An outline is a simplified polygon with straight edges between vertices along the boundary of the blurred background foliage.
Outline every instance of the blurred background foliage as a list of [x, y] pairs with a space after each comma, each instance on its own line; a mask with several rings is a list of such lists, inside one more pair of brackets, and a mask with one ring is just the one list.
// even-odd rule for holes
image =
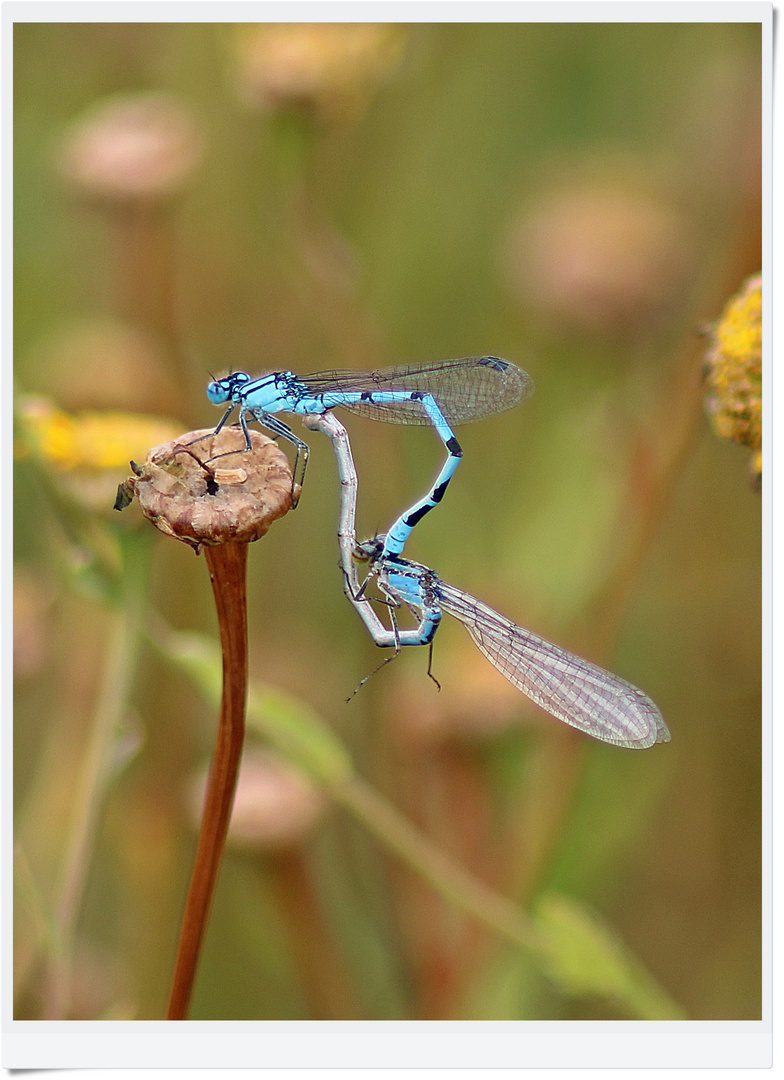
[[[338, 489], [331, 448], [316, 434], [302, 503], [250, 551], [250, 644], [253, 681], [285, 692], [328, 724], [368, 783], [465, 869], [545, 920], [570, 959], [549, 972], [449, 904], [345, 809], [249, 734], [248, 760], [195, 993], [192, 1018], [437, 1018], [605, 1019], [663, 1015], [642, 995], [597, 991], [618, 945], [690, 1019], [752, 1019], [760, 1016], [760, 507], [742, 450], [716, 438], [705, 416], [701, 378], [707, 328], [760, 262], [761, 34], [757, 24], [499, 24], [364, 26], [16, 23], [14, 33], [16, 479], [15, 483], [15, 978], [17, 1018], [159, 1018], [163, 1013], [195, 838], [194, 788], [210, 756], [216, 707], [167, 655], [167, 628], [216, 635], [205, 564], [155, 532], [134, 507], [113, 515], [114, 488], [162, 429], [176, 432], [218, 421], [203, 395], [208, 371], [315, 370], [493, 353], [526, 367], [538, 389], [520, 409], [460, 432], [466, 457], [442, 507], [418, 528], [407, 553], [518, 621], [630, 678], [658, 701], [673, 741], [638, 754], [591, 742], [538, 713], [487, 664], [458, 625], [442, 627], [433, 658], [442, 693], [425, 677], [426, 654], [410, 650], [343, 703], [379, 657], [341, 592], [335, 535]], [[360, 475], [359, 532], [382, 530], [435, 475], [443, 450], [433, 433], [347, 418]], [[87, 460], [61, 441], [90, 414]], [[599, 919], [610, 944], [585, 945]]]

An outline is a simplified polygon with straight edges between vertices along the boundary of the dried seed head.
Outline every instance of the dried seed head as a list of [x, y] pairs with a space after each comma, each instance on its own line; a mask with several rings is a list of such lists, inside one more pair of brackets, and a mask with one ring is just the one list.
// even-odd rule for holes
[[186, 107], [174, 96], [161, 93], [137, 93], [116, 96], [95, 104], [70, 127], [62, 141], [58, 159], [59, 172], [82, 195], [103, 202], [161, 199], [177, 192], [201, 156], [202, 138]]
[[274, 441], [258, 431], [251, 431], [252, 449], [246, 452], [242, 431], [237, 427], [226, 427], [217, 436], [209, 429], [196, 430], [152, 449], [134, 477], [125, 483], [138, 497], [143, 513], [162, 531], [198, 549], [202, 544], [217, 545], [231, 541], [251, 543], [264, 535], [273, 521], [282, 516], [291, 508], [292, 474], [287, 457]]
[[[324, 795], [301, 773], [273, 752], [250, 747], [245, 750], [240, 768], [227, 841], [237, 846], [267, 850], [280, 850], [301, 842], [322, 817], [327, 805]], [[202, 774], [194, 779], [190, 792], [191, 815], [195, 823], [199, 821], [207, 778]]]
[[749, 447], [754, 451], [751, 462], [752, 484], [758, 487], [761, 475], [762, 416], [762, 276], [755, 275], [746, 282], [740, 291], [727, 305], [718, 323], [711, 332], [712, 346], [707, 357], [707, 381], [710, 391], [706, 401], [706, 406], [718, 436]]

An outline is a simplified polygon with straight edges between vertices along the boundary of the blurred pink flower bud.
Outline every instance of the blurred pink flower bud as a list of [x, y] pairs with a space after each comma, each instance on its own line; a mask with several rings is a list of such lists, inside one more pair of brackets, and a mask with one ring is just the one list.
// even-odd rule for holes
[[201, 156], [202, 138], [186, 106], [175, 97], [164, 93], [143, 92], [119, 95], [96, 103], [71, 125], [62, 138], [57, 161], [59, 172], [82, 196], [104, 202], [162, 199], [176, 193], [182, 186]]
[[25, 362], [25, 384], [28, 389], [51, 395], [65, 410], [106, 409], [155, 413], [175, 411], [182, 400], [182, 390], [167, 373], [167, 354], [153, 335], [111, 317], [97, 317], [78, 321], [61, 328], [34, 348]]
[[[315, 826], [326, 809], [327, 798], [301, 773], [271, 751], [248, 747], [244, 753], [240, 769], [227, 841], [239, 847], [278, 850], [300, 843]], [[206, 777], [203, 773], [193, 781], [190, 790], [191, 816], [195, 823], [200, 820]]]
[[693, 260], [690, 219], [665, 198], [621, 177], [569, 181], [547, 190], [527, 204], [513, 226], [504, 249], [505, 274], [513, 295], [528, 309], [565, 329], [604, 334], [624, 333], [662, 317], [668, 307], [677, 302]]
[[293, 23], [244, 25], [237, 28], [236, 48], [238, 89], [244, 101], [271, 111], [278, 108], [296, 108], [313, 113], [322, 119], [337, 119], [361, 112], [373, 88], [400, 59], [405, 41], [406, 31], [402, 26], [376, 23]]

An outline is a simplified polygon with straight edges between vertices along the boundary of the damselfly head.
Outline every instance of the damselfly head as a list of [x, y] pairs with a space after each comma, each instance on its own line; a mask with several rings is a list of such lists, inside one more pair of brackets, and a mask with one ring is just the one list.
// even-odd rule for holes
[[357, 543], [354, 550], [354, 557], [361, 562], [373, 562], [382, 554], [385, 534], [379, 534], [373, 538]]
[[234, 372], [220, 379], [214, 379], [208, 384], [207, 395], [212, 404], [221, 404], [232, 399], [236, 399], [240, 394], [243, 388], [250, 380], [249, 374], [244, 372]]

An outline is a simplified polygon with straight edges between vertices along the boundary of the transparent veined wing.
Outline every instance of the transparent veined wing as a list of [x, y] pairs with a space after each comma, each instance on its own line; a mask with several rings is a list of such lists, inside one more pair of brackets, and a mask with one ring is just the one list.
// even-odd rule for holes
[[497, 669], [530, 699], [556, 718], [602, 741], [629, 748], [646, 748], [656, 743], [670, 741], [670, 733], [658, 708], [645, 693], [630, 683], [515, 624], [482, 602], [454, 587], [440, 581], [435, 594], [442, 609], [463, 623], [477, 646]]
[[[327, 392], [346, 393], [383, 391], [408, 392], [426, 392], [432, 394], [448, 422], [453, 425], [459, 425], [497, 414], [510, 409], [533, 393], [534, 385], [529, 375], [514, 364], [496, 357], [483, 356], [398, 365], [374, 370], [350, 369], [316, 372], [302, 377], [302, 381], [314, 395]], [[381, 403], [368, 400], [342, 406], [357, 414], [385, 422], [426, 426], [433, 423], [418, 402], [409, 400]]]

